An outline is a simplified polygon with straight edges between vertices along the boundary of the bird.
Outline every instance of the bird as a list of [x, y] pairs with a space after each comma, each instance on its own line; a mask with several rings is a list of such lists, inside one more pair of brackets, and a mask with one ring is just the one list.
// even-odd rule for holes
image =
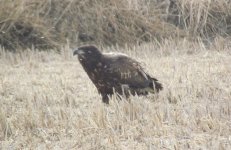
[[103, 53], [94, 45], [84, 45], [74, 49], [73, 56], [77, 55], [80, 63], [87, 74], [97, 89], [102, 98], [103, 103], [109, 104], [109, 100], [112, 95], [115, 94], [129, 98], [130, 95], [146, 95], [150, 93], [157, 93], [164, 88], [158, 80], [147, 73], [142, 66], [140, 62], [124, 54], [110, 53]]

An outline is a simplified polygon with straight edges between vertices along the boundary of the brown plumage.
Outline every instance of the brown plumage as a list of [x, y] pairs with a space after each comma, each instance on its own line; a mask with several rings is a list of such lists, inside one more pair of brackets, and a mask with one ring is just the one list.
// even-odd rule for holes
[[109, 103], [109, 97], [115, 92], [121, 95], [125, 95], [127, 98], [130, 94], [134, 95], [136, 94], [139, 95], [146, 95], [149, 93], [153, 93], [158, 92], [163, 89], [162, 84], [158, 82], [158, 80], [152, 77], [144, 71], [139, 62], [125, 55], [119, 54], [104, 54], [99, 51], [97, 47], [91, 45], [87, 46], [83, 46], [74, 51], [73, 55], [78, 55], [78, 59], [91, 80], [94, 84], [101, 95], [104, 103]]

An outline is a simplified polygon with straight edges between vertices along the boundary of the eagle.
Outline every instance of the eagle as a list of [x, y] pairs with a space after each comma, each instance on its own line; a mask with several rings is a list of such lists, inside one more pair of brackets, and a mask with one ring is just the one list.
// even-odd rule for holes
[[77, 55], [80, 63], [87, 74], [97, 89], [99, 94], [102, 96], [102, 101], [107, 104], [109, 104], [109, 97], [116, 93], [121, 96], [125, 96], [127, 99], [131, 95], [146, 95], [149, 93], [157, 93], [164, 88], [161, 83], [157, 79], [152, 77], [146, 72], [144, 70], [142, 66], [139, 62], [132, 58], [124, 54], [102, 53], [100, 51], [96, 46], [92, 45], [84, 45], [74, 50], [73, 55]]

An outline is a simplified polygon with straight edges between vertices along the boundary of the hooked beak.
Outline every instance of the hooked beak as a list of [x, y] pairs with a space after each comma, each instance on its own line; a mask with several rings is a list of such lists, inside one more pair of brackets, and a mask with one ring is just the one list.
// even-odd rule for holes
[[85, 52], [84, 51], [80, 49], [76, 49], [75, 51], [74, 49], [73, 55], [83, 55]]

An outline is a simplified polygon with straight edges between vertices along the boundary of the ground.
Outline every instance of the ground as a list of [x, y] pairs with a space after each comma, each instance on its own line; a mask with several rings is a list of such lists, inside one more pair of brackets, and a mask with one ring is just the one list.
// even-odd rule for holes
[[137, 46], [131, 49], [125, 48], [121, 49], [117, 48], [104, 48], [104, 51], [112, 51], [119, 50], [141, 61], [148, 72], [158, 79], [164, 85], [164, 90], [157, 95], [150, 95], [146, 97], [131, 97], [131, 102], [124, 100], [122, 101], [112, 98], [109, 105], [102, 104], [101, 98], [98, 94], [96, 89], [83, 70], [76, 57], [72, 57], [72, 51], [66, 46], [60, 53], [32, 51], [28, 50], [24, 52], [13, 54], [2, 49], [0, 51], [0, 149], [138, 149], [231, 149], [231, 53], [227, 50], [220, 51], [213, 49], [198, 45], [191, 46], [177, 45], [166, 43], [161, 46], [156, 46], [152, 44]]

